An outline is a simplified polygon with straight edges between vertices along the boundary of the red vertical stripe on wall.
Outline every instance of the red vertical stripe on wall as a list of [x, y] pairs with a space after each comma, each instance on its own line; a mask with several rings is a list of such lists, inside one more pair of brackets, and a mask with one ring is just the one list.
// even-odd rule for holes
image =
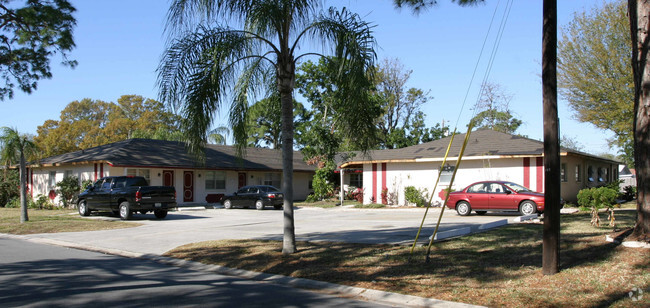
[[[382, 189], [381, 193], [383, 194], [387, 189], [387, 163], [382, 163]], [[382, 195], [382, 201], [381, 199], [382, 204], [387, 204], [387, 197], [386, 195]]]
[[94, 166], [94, 181], [98, 180], [97, 179], [97, 171], [98, 173], [97, 167], [97, 163], [95, 163]]
[[103, 164], [104, 163], [100, 163], [100, 171], [99, 175], [100, 173], [100, 178], [103, 177], [104, 177]]
[[536, 191], [540, 192], [544, 192], [544, 162], [543, 157], [538, 157], [536, 160], [536, 177], [537, 187]]
[[523, 157], [523, 179], [523, 185], [528, 188], [530, 188], [530, 159], [529, 157], [525, 157], [524, 159]]
[[372, 200], [375, 200], [371, 202], [376, 202], [377, 198], [376, 199], [377, 193], [377, 165], [378, 164], [374, 163], [372, 165]]

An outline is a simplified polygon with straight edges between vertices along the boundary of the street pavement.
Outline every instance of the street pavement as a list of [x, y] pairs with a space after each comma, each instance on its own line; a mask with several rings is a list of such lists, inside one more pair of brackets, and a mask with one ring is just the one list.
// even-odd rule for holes
[[[321, 301], [316, 297], [296, 297], [299, 301], [286, 304], [264, 302], [266, 293], [258, 288], [257, 284], [269, 283], [317, 291], [342, 297], [362, 299], [371, 302], [373, 306], [384, 304], [403, 307], [469, 307], [469, 305], [372, 290], [337, 285], [303, 279], [238, 270], [161, 257], [167, 251], [186, 244], [211, 240], [234, 239], [267, 239], [282, 240], [282, 226], [283, 210], [221, 209], [170, 212], [166, 219], [158, 220], [151, 214], [133, 216], [133, 221], [143, 225], [137, 227], [108, 230], [27, 235], [21, 236], [0, 235], [0, 257], [5, 259], [8, 239], [50, 244], [76, 249], [71, 250], [74, 256], [92, 253], [84, 250], [110, 254], [94, 261], [84, 261], [76, 257], [67, 262], [65, 257], [42, 260], [13, 261], [6, 270], [0, 271], [0, 285], [15, 283], [12, 279], [25, 279], [18, 282], [28, 286], [38, 281], [55, 281], [90, 282], [91, 286], [69, 295], [72, 303], [83, 306], [90, 303], [86, 294], [97, 288], [103, 293], [133, 287], [141, 292], [128, 293], [127, 298], [137, 306], [160, 293], [165, 300], [156, 303], [172, 306], [192, 306], [196, 303], [208, 300], [213, 295], [202, 295], [209, 291], [200, 288], [196, 291], [186, 290], [184, 286], [196, 284], [205, 286], [209, 289], [214, 287], [225, 288], [216, 292], [214, 305], [239, 306], [239, 298], [232, 295], [234, 286], [241, 284], [254, 300], [250, 306], [280, 306], [297, 307], [316, 306]], [[361, 209], [345, 208], [326, 209], [306, 207], [295, 209], [296, 240], [301, 241], [336, 241], [358, 243], [411, 245], [426, 211], [420, 208]], [[478, 231], [481, 226], [506, 219], [511, 223], [518, 215], [513, 213], [461, 216], [447, 209], [444, 214], [439, 232], [465, 228]], [[43, 280], [37, 279], [29, 274], [25, 277], [12, 278], [22, 269], [43, 267], [46, 273], [50, 263], [74, 267], [77, 262], [83, 272], [99, 265], [100, 278], [87, 278], [84, 273], [72, 273], [69, 278], [63, 274], [70, 269], [52, 269], [54, 274]], [[441, 208], [432, 208], [428, 213], [420, 239], [419, 244], [425, 244], [432, 233], [441, 212]], [[164, 277], [178, 275], [172, 271], [193, 270], [209, 275], [224, 274], [229, 277], [204, 277], [195, 282], [183, 282], [186, 278], [170, 279]], [[143, 266], [144, 272], [150, 271], [161, 275], [144, 274], [145, 286], [121, 276], [121, 263], [128, 264], [124, 273], [131, 273], [131, 269]], [[178, 288], [188, 296], [196, 296], [189, 304], [173, 301], [173, 288]], [[108, 214], [94, 215], [86, 219], [120, 220]], [[169, 269], [148, 269], [152, 263], [175, 265]], [[334, 301], [324, 301], [323, 307], [340, 305], [354, 307], [358, 304], [338, 304]], [[64, 293], [59, 287], [48, 286], [45, 292]], [[24, 256], [38, 254], [32, 251], [24, 251], [14, 247]], [[65, 306], [65, 299], [46, 306]], [[113, 306], [113, 299], [108, 298], [101, 306]], [[100, 282], [104, 279], [119, 279], [120, 283]], [[29, 298], [25, 297], [14, 303], [28, 303]], [[7, 289], [8, 293], [19, 289]]]
[[134, 259], [88, 251], [68, 249], [56, 246], [39, 244], [15, 239], [0, 238], [0, 302], [3, 307], [201, 307], [390, 307], [385, 305], [312, 292], [272, 283], [267, 283], [166, 265], [149, 260]]

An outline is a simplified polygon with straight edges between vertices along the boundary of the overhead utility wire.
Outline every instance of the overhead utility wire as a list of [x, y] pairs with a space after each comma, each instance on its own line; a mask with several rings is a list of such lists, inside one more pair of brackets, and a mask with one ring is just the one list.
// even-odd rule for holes
[[[460, 122], [460, 117], [464, 108], [465, 104], [479, 64], [497, 11], [500, 3], [500, 0], [496, 6], [485, 38], [473, 73], [470, 82], [470, 84], [466, 93], [458, 119], [444, 158], [441, 167], [445, 164], [456, 133], [458, 123]], [[487, 69], [483, 79], [481, 90], [483, 89], [491, 70], [505, 27], [513, 2], [509, 0], [505, 7], [502, 19], [493, 48]], [[454, 180], [469, 138], [473, 124], [470, 122], [461, 150], [457, 159], [456, 167], [453, 173], [450, 183], [450, 188]], [[431, 195], [419, 229], [415, 240], [411, 249], [412, 254], [420, 234], [429, 209], [436, 189], [440, 179], [441, 173], [439, 170], [438, 175], [433, 191]], [[445, 209], [445, 205], [450, 195], [447, 192], [436, 227], [428, 245], [427, 250], [426, 261], [429, 262], [429, 256], [431, 247], [439, 227]], [[479, 93], [472, 116], [472, 120], [476, 113], [476, 106], [480, 98], [480, 91]]]

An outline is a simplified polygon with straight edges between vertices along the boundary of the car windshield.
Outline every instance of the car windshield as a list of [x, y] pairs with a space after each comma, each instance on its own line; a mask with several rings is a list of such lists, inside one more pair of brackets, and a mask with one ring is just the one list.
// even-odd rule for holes
[[513, 190], [517, 192], [527, 192], [531, 191], [531, 190], [521, 185], [515, 183], [509, 182], [505, 183], [504, 184]]

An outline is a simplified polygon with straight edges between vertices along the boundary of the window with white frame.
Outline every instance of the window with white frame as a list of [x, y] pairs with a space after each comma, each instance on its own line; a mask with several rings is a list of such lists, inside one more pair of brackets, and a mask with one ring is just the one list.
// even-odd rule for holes
[[561, 174], [561, 182], [567, 182], [567, 168], [566, 163], [561, 163], [560, 176]]
[[263, 184], [273, 186], [277, 188], [281, 188], [281, 174], [279, 173], [265, 173]]
[[582, 181], [581, 171], [581, 167], [580, 165], [576, 165], [575, 168], [575, 181], [579, 183], [580, 182]]
[[359, 188], [362, 188], [363, 186], [363, 174], [361, 173], [352, 173], [348, 176], [350, 176], [350, 180], [349, 185], [352, 186]]
[[50, 171], [49, 173], [49, 177], [48, 182], [49, 186], [48, 187], [50, 190], [55, 189], [56, 183], [56, 171]]
[[149, 185], [151, 185], [150, 176], [150, 170], [148, 169], [139, 169], [130, 168], [126, 169], [126, 175], [129, 176], [140, 176], [144, 177]]
[[205, 189], [208, 190], [225, 190], [226, 186], [226, 172], [224, 171], [209, 171], [205, 172]]

